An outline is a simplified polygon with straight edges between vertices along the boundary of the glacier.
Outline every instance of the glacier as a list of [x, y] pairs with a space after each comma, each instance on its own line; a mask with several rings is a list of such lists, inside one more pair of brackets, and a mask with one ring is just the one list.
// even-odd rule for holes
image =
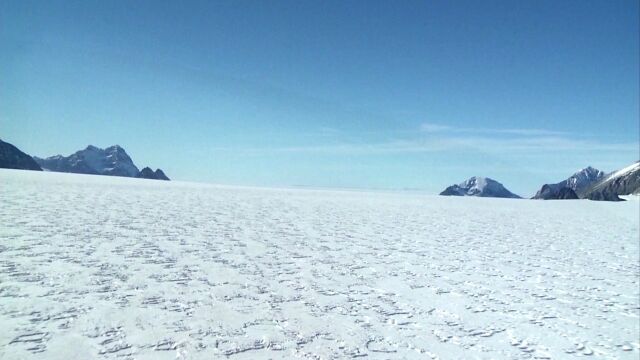
[[442, 197], [411, 193], [241, 187], [0, 169], [0, 359], [205, 359], [366, 358], [449, 359], [544, 359], [593, 357], [615, 359], [637, 359], [639, 355], [640, 321], [639, 208], [637, 200], [619, 203], [578, 200], [547, 202], [492, 198]]

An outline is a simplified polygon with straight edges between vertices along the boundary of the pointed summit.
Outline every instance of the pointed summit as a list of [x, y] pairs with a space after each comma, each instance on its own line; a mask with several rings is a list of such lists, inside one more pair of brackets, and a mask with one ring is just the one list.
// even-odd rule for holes
[[565, 185], [577, 193], [581, 193], [588, 187], [593, 183], [600, 180], [605, 176], [604, 172], [589, 166], [578, 171], [566, 180], [567, 184]]
[[449, 196], [467, 196], [488, 197], [511, 198], [520, 198], [518, 195], [514, 194], [508, 190], [500, 183], [490, 178], [475, 176], [459, 184], [447, 187], [440, 195]]
[[136, 177], [141, 178], [151, 179], [155, 179], [155, 175], [152, 169], [148, 167], [145, 167], [138, 173]]
[[161, 169], [157, 168], [155, 172], [156, 179], [161, 180], [169, 181], [170, 180]]
[[589, 166], [576, 172], [565, 180], [554, 184], [544, 184], [542, 188], [537, 192], [533, 199], [542, 199], [546, 200], [553, 199], [566, 199], [571, 197], [566, 197], [568, 192], [562, 189], [567, 188], [573, 191], [580, 198], [591, 185], [600, 180], [605, 176], [604, 172]]
[[161, 169], [156, 169], [155, 173], [151, 168], [147, 167], [145, 167], [140, 171], [136, 177], [140, 178], [158, 180], [170, 180], [164, 173]]

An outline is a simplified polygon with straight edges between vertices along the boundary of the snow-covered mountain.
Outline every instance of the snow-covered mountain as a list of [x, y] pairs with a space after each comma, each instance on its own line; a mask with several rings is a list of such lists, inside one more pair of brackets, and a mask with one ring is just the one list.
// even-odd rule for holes
[[89, 144], [84, 150], [78, 151], [68, 156], [58, 155], [46, 158], [32, 158], [45, 170], [59, 172], [102, 175], [146, 178], [155, 179], [170, 180], [159, 168], [154, 173], [149, 167], [147, 172], [141, 173], [131, 158], [121, 146], [117, 145], [110, 146], [104, 149]]
[[118, 145], [114, 145], [103, 149], [90, 145], [83, 150], [78, 151], [71, 155], [66, 157], [59, 155], [54, 156], [43, 159], [37, 157], [33, 157], [43, 169], [51, 171], [88, 174], [93, 174], [117, 176], [134, 177], [140, 172], [124, 149]]
[[492, 179], [483, 177], [478, 177], [474, 176], [462, 183], [448, 187], [439, 195], [450, 196], [467, 196], [488, 197], [511, 198], [519, 198], [521, 197], [509, 191], [500, 183]]
[[38, 164], [32, 159], [32, 157], [26, 154], [10, 143], [4, 142], [0, 139], [0, 168], [31, 170], [41, 171], [42, 170]]
[[585, 190], [605, 176], [604, 172], [589, 166], [576, 172], [567, 179], [558, 183], [552, 184], [544, 184], [532, 199], [570, 199], [574, 198], [566, 188], [572, 190], [579, 197], [584, 194]]
[[614, 172], [606, 176], [585, 190], [585, 193], [583, 197], [593, 200], [622, 201], [619, 197], [621, 195], [640, 194], [640, 161], [638, 161], [624, 168]]
[[589, 186], [595, 182], [600, 180], [605, 176], [604, 172], [594, 168], [590, 166], [575, 173], [561, 184], [574, 190], [576, 194], [584, 192]]

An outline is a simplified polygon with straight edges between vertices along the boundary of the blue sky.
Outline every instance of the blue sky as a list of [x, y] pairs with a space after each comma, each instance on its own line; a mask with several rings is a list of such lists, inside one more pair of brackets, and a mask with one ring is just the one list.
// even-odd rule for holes
[[477, 174], [495, 178], [520, 195], [531, 196], [542, 183], [562, 180], [579, 168], [592, 165], [608, 172], [639, 159], [638, 1], [213, 1], [191, 2], [165, 1], [0, 1], [0, 137], [34, 156], [67, 155], [90, 144], [104, 147], [115, 143], [123, 146], [139, 166], [162, 167], [173, 179], [219, 183], [276, 186], [294, 185], [399, 189], [415, 188], [433, 192]]

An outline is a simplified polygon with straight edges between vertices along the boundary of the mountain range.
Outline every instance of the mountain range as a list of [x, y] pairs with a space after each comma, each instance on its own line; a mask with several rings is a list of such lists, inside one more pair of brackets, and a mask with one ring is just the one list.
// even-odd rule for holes
[[46, 158], [33, 157], [43, 170], [49, 171], [112, 176], [133, 177], [160, 180], [170, 180], [160, 168], [154, 171], [147, 167], [140, 171], [131, 158], [121, 146], [117, 145], [110, 146], [104, 149], [89, 144], [85, 149], [76, 152], [68, 156], [57, 155]]
[[594, 183], [600, 180], [605, 176], [604, 172], [590, 166], [578, 171], [565, 180], [552, 184], [546, 184], [534, 195], [533, 199], [542, 199], [546, 200], [555, 199], [574, 199], [583, 197], [588, 188]]
[[[68, 156], [57, 155], [46, 158], [32, 157], [26, 154], [13, 145], [0, 140], [0, 168], [76, 173], [100, 175], [132, 177], [159, 180], [170, 180], [161, 169], [152, 170], [149, 166], [139, 170], [130, 157], [122, 147], [115, 145], [102, 149], [91, 145]], [[545, 184], [531, 199], [583, 199], [613, 201], [621, 201], [620, 195], [640, 194], [640, 160], [626, 167], [608, 174], [589, 166], [578, 171], [566, 179], [557, 183]], [[485, 177], [474, 176], [464, 182], [447, 187], [440, 195], [449, 196], [462, 196], [516, 198], [521, 197], [508, 190], [498, 181]]]
[[45, 158], [34, 157], [34, 160], [45, 170], [57, 172], [61, 172], [102, 175], [132, 177], [136, 177], [139, 171], [131, 159], [123, 148], [117, 145], [111, 146], [103, 149], [90, 145], [83, 150], [78, 151], [66, 157], [61, 155], [57, 155]]
[[[555, 200], [584, 199], [610, 201], [621, 201], [620, 195], [640, 194], [640, 160], [620, 170], [607, 174], [590, 166], [577, 171], [568, 178], [558, 183], [544, 184], [531, 199]], [[508, 190], [500, 183], [492, 179], [480, 177], [473, 177], [465, 182], [447, 187], [440, 195], [449, 196], [467, 196], [513, 198], [521, 198]]]
[[85, 174], [114, 176], [131, 177], [161, 180], [170, 180], [161, 169], [152, 170], [146, 166], [140, 171], [123, 148], [118, 145], [110, 146], [104, 149], [91, 145], [68, 156], [57, 155], [45, 158], [33, 157], [26, 154], [13, 145], [0, 140], [0, 168], [4, 168], [74, 173]]
[[[607, 174], [599, 170], [589, 167], [583, 169], [575, 173], [567, 179], [561, 182], [554, 184], [545, 184], [533, 198], [536, 199], [573, 199], [577, 198], [594, 200], [621, 201], [620, 195], [640, 194], [640, 161], [632, 164], [620, 170]], [[567, 195], [572, 190], [576, 195]]]
[[594, 183], [585, 191], [584, 198], [592, 200], [621, 201], [619, 195], [626, 195], [633, 194], [640, 195], [640, 161], [638, 161], [624, 168], [614, 172], [606, 176]]

